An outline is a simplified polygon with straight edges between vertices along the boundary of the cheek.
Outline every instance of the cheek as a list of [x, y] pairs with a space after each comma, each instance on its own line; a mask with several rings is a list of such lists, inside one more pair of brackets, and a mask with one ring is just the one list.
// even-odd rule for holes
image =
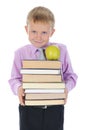
[[48, 40], [49, 40], [49, 35], [48, 35], [43, 39]]
[[28, 35], [29, 39], [33, 39], [33, 36], [29, 33]]

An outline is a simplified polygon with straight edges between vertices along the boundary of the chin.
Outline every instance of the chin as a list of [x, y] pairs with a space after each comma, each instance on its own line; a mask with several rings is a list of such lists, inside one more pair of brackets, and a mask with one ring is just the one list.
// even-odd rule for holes
[[46, 46], [43, 44], [33, 44], [35, 47], [40, 48]]

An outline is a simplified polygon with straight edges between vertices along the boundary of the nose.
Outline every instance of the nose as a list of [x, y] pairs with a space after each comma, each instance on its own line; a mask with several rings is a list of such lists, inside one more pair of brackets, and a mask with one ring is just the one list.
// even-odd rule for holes
[[36, 38], [38, 39], [36, 40], [41, 40], [42, 38], [42, 37], [41, 33], [37, 33]]

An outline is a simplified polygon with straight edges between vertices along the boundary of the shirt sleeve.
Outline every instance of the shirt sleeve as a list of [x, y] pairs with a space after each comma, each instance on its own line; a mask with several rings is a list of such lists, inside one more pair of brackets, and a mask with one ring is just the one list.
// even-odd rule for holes
[[22, 74], [21, 76], [20, 71], [22, 64], [19, 52], [17, 51], [16, 50], [14, 57], [14, 59], [11, 73], [11, 77], [8, 82], [9, 82], [9, 83], [14, 94], [17, 95], [18, 87], [22, 85]]
[[66, 47], [65, 48], [65, 52], [62, 68], [63, 66], [63, 79], [68, 90], [68, 92], [72, 90], [76, 85], [76, 82], [78, 77], [74, 71], [72, 67], [71, 61]]

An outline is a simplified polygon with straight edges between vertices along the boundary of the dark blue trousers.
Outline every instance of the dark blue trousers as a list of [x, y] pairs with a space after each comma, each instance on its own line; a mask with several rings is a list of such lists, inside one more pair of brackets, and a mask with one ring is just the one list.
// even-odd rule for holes
[[63, 130], [64, 118], [64, 107], [63, 105], [51, 106], [50, 106], [45, 109], [41, 108], [42, 107], [28, 106], [23, 106], [19, 105], [19, 112], [20, 126], [20, 130]]

